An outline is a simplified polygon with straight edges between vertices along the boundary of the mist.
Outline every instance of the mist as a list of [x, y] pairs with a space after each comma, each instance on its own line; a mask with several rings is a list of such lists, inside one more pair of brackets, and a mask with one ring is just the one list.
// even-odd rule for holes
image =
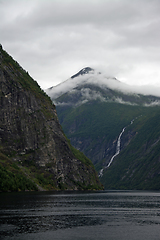
[[133, 84], [145, 83], [150, 84], [158, 82], [160, 78], [160, 70], [159, 66], [160, 60], [160, 36], [159, 32], [160, 20], [159, 13], [160, 5], [160, 1], [156, 0], [142, 0], [138, 1], [120, 0], [87, 0], [83, 1], [69, 0], [62, 1], [58, 0], [22, 0], [0, 0], [0, 13], [1, 19], [0, 23], [1, 43], [3, 47], [23, 68], [27, 70], [43, 89], [49, 88], [50, 86], [55, 85], [66, 79], [73, 73], [87, 65], [95, 67], [103, 66], [110, 75], [118, 78], [116, 79], [125, 79], [125, 82]]
[[[102, 69], [97, 69], [93, 71], [92, 71], [87, 74], [81, 75], [75, 78], [70, 78], [67, 80], [59, 84], [58, 85], [45, 90], [48, 95], [53, 99], [55, 99], [61, 95], [69, 91], [74, 91], [72, 90], [81, 85], [81, 86], [85, 84], [93, 84], [103, 89], [103, 88], [107, 89], [107, 88], [129, 94], [133, 95], [134, 94], [150, 95], [158, 97], [160, 97], [160, 87], [148, 85], [144, 85], [138, 86], [134, 85], [130, 85], [118, 80], [114, 77], [111, 75], [113, 72], [110, 74], [104, 73], [104, 68], [102, 74]], [[99, 93], [95, 92], [89, 92], [89, 88], [88, 90], [82, 90], [84, 91], [83, 93], [81, 89], [81, 93], [84, 97], [84, 98], [89, 100], [98, 98], [102, 101], [104, 101], [104, 97]], [[123, 102], [119, 99], [117, 99], [121, 104]], [[159, 101], [158, 103], [153, 103], [158, 105], [159, 105]]]

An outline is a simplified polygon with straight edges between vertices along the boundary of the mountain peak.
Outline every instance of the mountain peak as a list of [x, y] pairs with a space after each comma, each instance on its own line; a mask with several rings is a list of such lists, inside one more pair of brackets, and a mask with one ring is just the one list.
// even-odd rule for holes
[[81, 75], [87, 74], [94, 71], [95, 70], [89, 67], [86, 67], [81, 70], [76, 74], [71, 77], [72, 79]]

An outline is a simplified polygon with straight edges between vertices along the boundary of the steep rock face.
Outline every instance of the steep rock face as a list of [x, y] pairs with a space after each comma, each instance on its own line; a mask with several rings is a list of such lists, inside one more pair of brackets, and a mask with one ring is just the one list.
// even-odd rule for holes
[[24, 166], [34, 166], [40, 169], [44, 176], [49, 176], [53, 183], [55, 189], [61, 188], [68, 189], [98, 188], [102, 187], [91, 163], [84, 163], [75, 157], [75, 154], [72, 153], [71, 148], [64, 135], [58, 120], [55, 108], [48, 96], [42, 91], [34, 80], [30, 77], [28, 73], [21, 68], [1, 47], [0, 50], [0, 107], [1, 111], [0, 118], [0, 151], [11, 158], [15, 161]]

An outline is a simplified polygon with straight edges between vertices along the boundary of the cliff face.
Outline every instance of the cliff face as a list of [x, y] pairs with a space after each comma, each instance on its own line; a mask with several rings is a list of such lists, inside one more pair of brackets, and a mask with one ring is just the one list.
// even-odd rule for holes
[[56, 189], [62, 188], [65, 189], [101, 188], [101, 185], [90, 161], [80, 161], [72, 151], [63, 133], [57, 117], [55, 107], [47, 95], [41, 90], [36, 82], [31, 78], [27, 72], [20, 67], [18, 63], [13, 60], [1, 47], [0, 52], [0, 107], [1, 111], [0, 118], [0, 151], [14, 161], [22, 166], [32, 167], [32, 170], [39, 169], [44, 178], [46, 177], [52, 179], [52, 187]]

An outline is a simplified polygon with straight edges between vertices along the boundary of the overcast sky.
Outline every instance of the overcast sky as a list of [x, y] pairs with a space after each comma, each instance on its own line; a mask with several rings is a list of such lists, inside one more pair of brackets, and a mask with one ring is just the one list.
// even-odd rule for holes
[[27, 71], [39, 84], [43, 88], [48, 88], [66, 80], [84, 67], [88, 66], [94, 68], [99, 68], [106, 72], [108, 75], [113, 76], [124, 82], [132, 85], [151, 84], [160, 86], [160, 0], [61, 0], [0, 0], [0, 42], [5, 50]]

